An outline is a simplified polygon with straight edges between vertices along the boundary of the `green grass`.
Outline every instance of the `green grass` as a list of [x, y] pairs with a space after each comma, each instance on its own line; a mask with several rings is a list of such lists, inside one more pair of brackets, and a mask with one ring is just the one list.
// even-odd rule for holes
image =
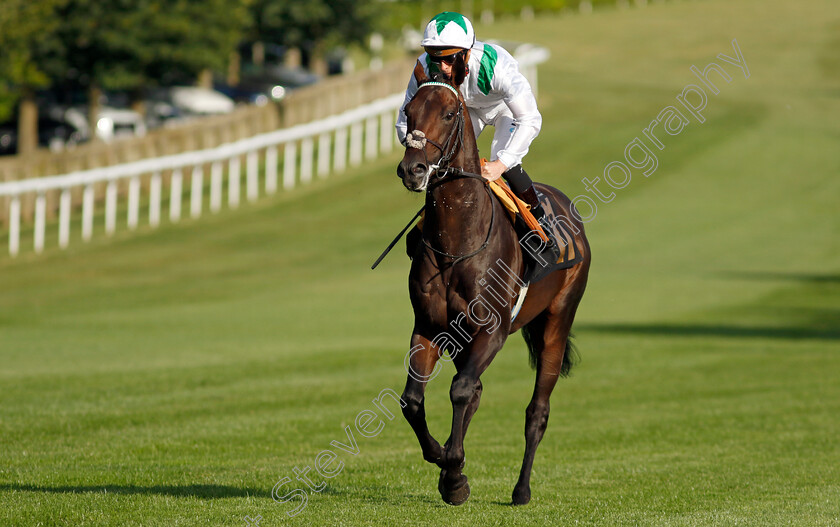
[[[590, 283], [576, 322], [582, 362], [555, 390], [549, 426], [536, 458], [530, 506], [508, 506], [524, 448], [523, 423], [533, 381], [523, 341], [514, 335], [484, 376], [485, 394], [465, 443], [472, 498], [458, 509], [444, 505], [436, 492], [437, 470], [424, 462], [409, 426], [398, 415], [375, 439], [358, 436], [358, 456], [337, 451], [345, 469], [293, 520], [269, 495], [276, 481], [309, 464], [334, 440], [346, 442], [344, 430], [384, 387], [401, 391], [412, 318], [406, 290], [407, 261], [399, 248], [373, 273], [368, 266], [420, 204], [393, 176], [398, 154], [325, 182], [202, 219], [72, 244], [69, 250], [0, 260], [0, 525], [244, 525], [244, 516], [263, 516], [260, 525], [837, 525], [840, 521], [840, 224], [839, 212], [840, 16], [833, 1], [709, 0], [651, 5], [644, 9], [595, 11], [591, 16], [545, 17], [527, 25], [512, 20], [478, 30], [480, 36], [531, 41], [550, 47], [552, 59], [539, 70], [543, 130], [527, 159], [528, 172], [575, 195], [585, 192], [580, 178], [597, 176], [693, 78], [689, 65], [705, 66], [737, 38], [750, 69], [709, 99], [705, 124], [692, 123], [659, 154], [660, 167], [649, 179], [636, 175], [587, 227], [594, 255]], [[447, 371], [431, 385], [426, 410], [434, 435], [445, 439], [450, 419]]]

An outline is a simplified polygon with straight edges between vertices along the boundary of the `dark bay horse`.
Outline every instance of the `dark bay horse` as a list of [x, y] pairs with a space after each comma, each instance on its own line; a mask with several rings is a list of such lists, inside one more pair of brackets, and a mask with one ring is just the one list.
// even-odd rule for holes
[[[481, 376], [511, 333], [522, 329], [537, 375], [532, 399], [526, 410], [525, 452], [520, 474], [512, 495], [513, 504], [527, 504], [530, 499], [530, 476], [537, 446], [543, 437], [549, 414], [549, 397], [560, 375], [567, 375], [572, 364], [570, 330], [589, 275], [590, 253], [584, 231], [569, 199], [555, 188], [538, 184], [538, 190], [552, 199], [557, 216], [564, 216], [571, 226], [583, 259], [571, 268], [556, 271], [531, 286], [514, 321], [511, 313], [521, 287], [525, 262], [516, 233], [498, 199], [493, 198], [480, 174], [480, 161], [470, 117], [458, 88], [466, 75], [462, 64], [456, 62], [451, 82], [432, 82], [418, 62], [414, 75], [421, 86], [405, 109], [409, 134], [406, 151], [397, 171], [407, 189], [427, 193], [421, 242], [414, 254], [408, 282], [415, 319], [410, 351], [405, 361], [409, 374], [403, 395], [405, 416], [419, 440], [424, 459], [441, 467], [438, 489], [444, 501], [454, 505], [463, 504], [469, 497], [467, 478], [462, 472], [465, 458], [463, 444], [468, 425], [478, 407], [482, 391]], [[425, 419], [424, 400], [425, 386], [441, 369], [440, 362], [452, 360], [457, 372], [451, 383], [450, 394], [453, 412], [450, 436], [443, 446], [431, 436]]]

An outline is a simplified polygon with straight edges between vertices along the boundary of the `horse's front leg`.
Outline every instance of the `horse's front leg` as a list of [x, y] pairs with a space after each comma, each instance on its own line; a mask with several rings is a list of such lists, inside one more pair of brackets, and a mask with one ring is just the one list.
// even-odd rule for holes
[[486, 369], [504, 341], [504, 337], [500, 333], [499, 337], [493, 335], [489, 338], [478, 338], [469, 352], [465, 354], [465, 360], [456, 362], [457, 373], [453, 379], [450, 391], [453, 412], [451, 433], [446, 445], [440, 465], [442, 469], [439, 482], [439, 490], [445, 502], [455, 505], [460, 505], [468, 499], [470, 491], [466, 476], [462, 472], [465, 460], [464, 440], [469, 424], [479, 405], [483, 388], [479, 377]]
[[407, 361], [408, 377], [402, 398], [406, 405], [403, 409], [403, 414], [415, 433], [422, 449], [424, 459], [431, 463], [439, 464], [443, 457], [443, 450], [440, 444], [429, 432], [425, 416], [424, 395], [427, 383], [435, 376], [435, 366], [439, 357], [438, 351], [426, 337], [416, 333], [412, 336], [410, 352]]
[[469, 375], [463, 375], [459, 372], [453, 379], [450, 394], [453, 410], [452, 430], [443, 452], [443, 458], [438, 464], [441, 468], [438, 489], [444, 501], [452, 505], [461, 505], [469, 498], [470, 490], [467, 476], [462, 473], [465, 461], [463, 442], [470, 421], [478, 407], [482, 391], [482, 385], [480, 380]]

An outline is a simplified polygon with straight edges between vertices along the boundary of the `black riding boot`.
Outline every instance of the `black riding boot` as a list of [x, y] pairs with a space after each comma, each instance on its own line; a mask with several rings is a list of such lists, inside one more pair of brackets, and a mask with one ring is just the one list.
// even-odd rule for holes
[[532, 181], [528, 174], [523, 169], [521, 163], [505, 171], [503, 175], [504, 179], [508, 182], [511, 189], [515, 195], [530, 205], [532, 213], [538, 221], [545, 216], [544, 212], [538, 198]]
[[[539, 200], [531, 179], [523, 169], [521, 165], [517, 165], [503, 174], [511, 188], [518, 198], [530, 205], [530, 210], [535, 219], [543, 226], [543, 230], [548, 237], [548, 241], [543, 245], [541, 241], [539, 245], [533, 246], [532, 237], [527, 237], [532, 246], [527, 250], [536, 264], [536, 268], [542, 267], [546, 271], [563, 256], [559, 247], [554, 239], [550, 228], [546, 227], [546, 222], [542, 221], [545, 217], [545, 212]], [[537, 280], [545, 275], [538, 269], [534, 269], [533, 275]]]
[[530, 205], [530, 210], [532, 214], [538, 222], [545, 217], [545, 213], [539, 200], [534, 187], [533, 184], [523, 191], [515, 194], [523, 201]]

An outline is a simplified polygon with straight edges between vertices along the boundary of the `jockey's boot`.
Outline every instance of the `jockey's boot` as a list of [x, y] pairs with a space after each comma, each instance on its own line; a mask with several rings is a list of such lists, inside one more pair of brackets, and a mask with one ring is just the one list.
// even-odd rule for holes
[[532, 184], [523, 191], [516, 194], [520, 199], [530, 205], [530, 210], [535, 219], [539, 222], [545, 217], [545, 213], [539, 200], [534, 186]]
[[538, 221], [546, 215], [541, 205], [530, 177], [524, 169], [521, 164], [517, 164], [506, 171], [503, 176], [516, 196], [530, 205], [532, 214]]
[[537, 247], [533, 247], [532, 255], [536, 253], [543, 260], [549, 265], [556, 263], [562, 257], [562, 253], [558, 245], [555, 240], [551, 230], [547, 225], [547, 220], [545, 220], [545, 212], [539, 200], [533, 184], [515, 195], [531, 206], [530, 211], [543, 228], [543, 231], [549, 239], [542, 248]]

